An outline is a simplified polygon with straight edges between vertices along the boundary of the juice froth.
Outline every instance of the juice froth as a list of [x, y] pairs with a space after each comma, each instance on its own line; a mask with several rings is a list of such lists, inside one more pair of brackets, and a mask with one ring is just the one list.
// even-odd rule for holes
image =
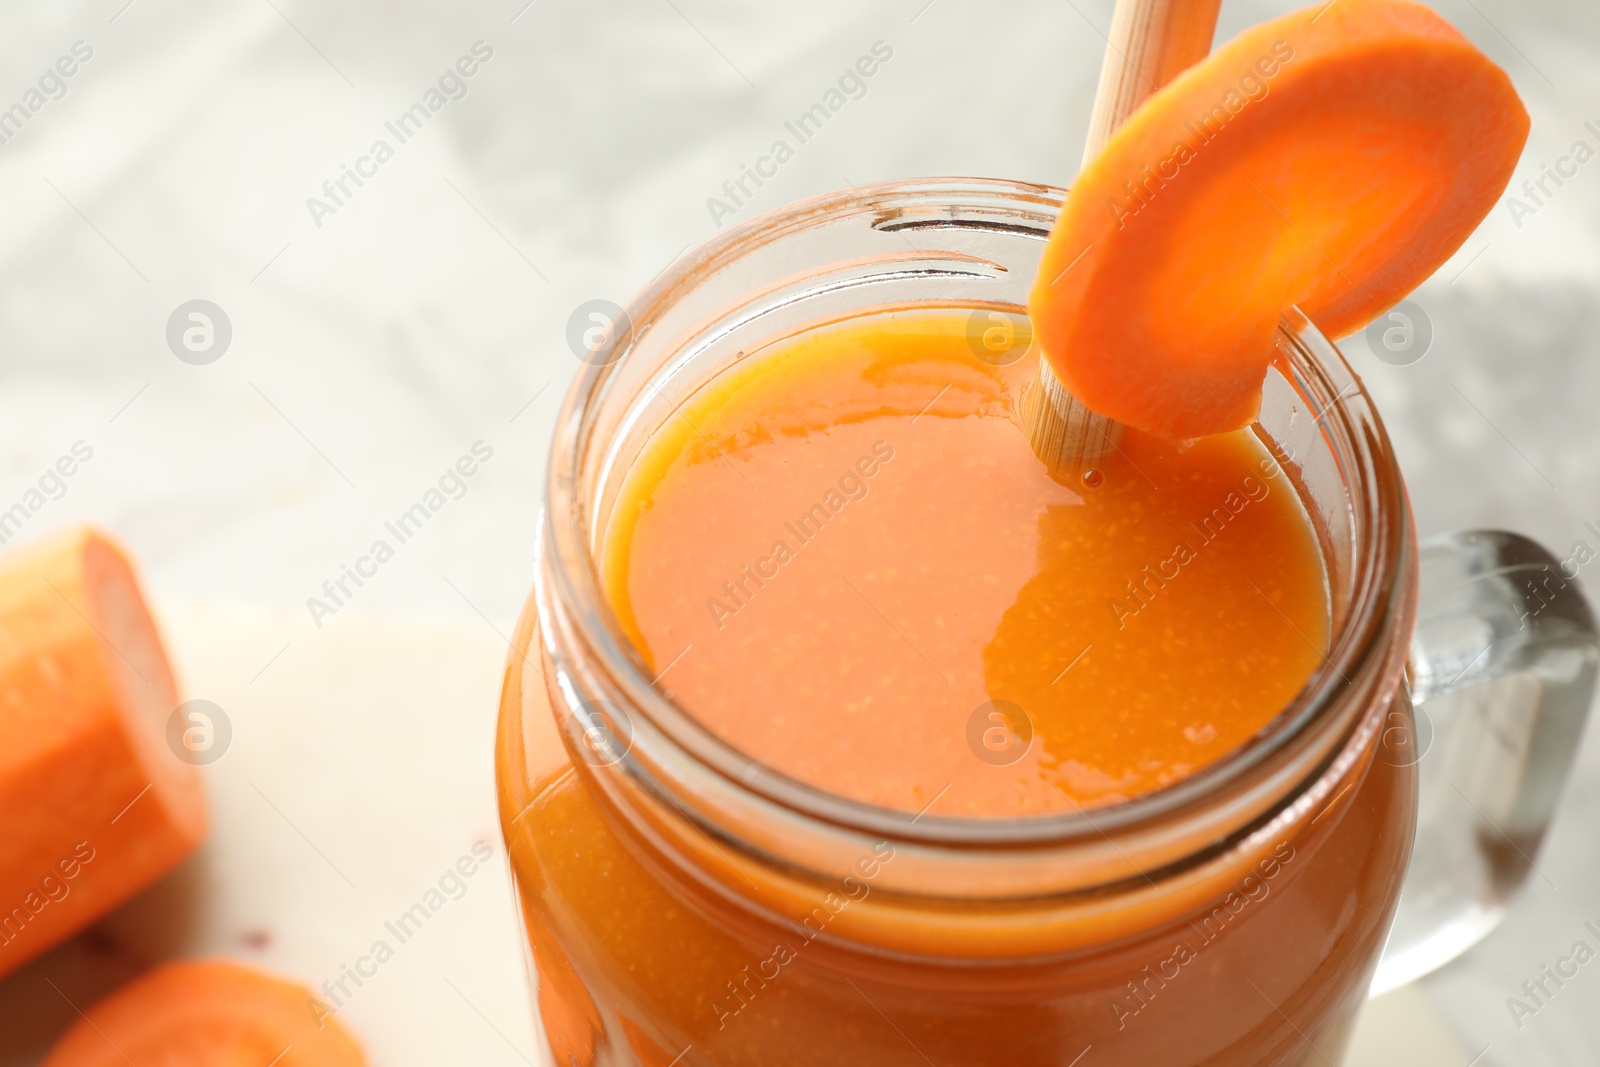
[[1070, 485], [1053, 480], [1031, 450], [1018, 413], [1033, 356], [997, 366], [970, 337], [968, 312], [880, 314], [808, 332], [751, 356], [701, 389], [647, 444], [620, 493], [602, 555], [607, 599], [660, 685], [709, 730], [741, 752], [803, 783], [869, 804], [955, 816], [1004, 817], [1095, 807], [1135, 797], [1180, 780], [1247, 742], [1292, 700], [1327, 651], [1330, 617], [1322, 559], [1311, 524], [1285, 472], [1250, 430], [1178, 444], [1129, 430], [1096, 469]]

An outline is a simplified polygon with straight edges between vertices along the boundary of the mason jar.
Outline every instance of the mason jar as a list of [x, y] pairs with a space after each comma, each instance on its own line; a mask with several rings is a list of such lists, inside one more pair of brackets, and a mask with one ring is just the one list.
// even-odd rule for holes
[[1380, 418], [1341, 353], [1294, 309], [1284, 315], [1256, 426], [1311, 518], [1327, 575], [1332, 634], [1326, 656], [1294, 700], [1248, 742], [1180, 782], [1107, 808], [1023, 817], [965, 818], [878, 808], [795, 781], [729, 747], [674, 701], [624, 635], [603, 594], [598, 563], [622, 482], [649, 440], [694, 392], [750, 354], [819, 326], [880, 313], [992, 309], [1019, 315], [1065, 191], [1003, 180], [928, 179], [856, 188], [803, 201], [731, 229], [674, 264], [599, 335], [558, 416], [545, 493], [536, 582], [516, 631], [504, 685], [496, 752], [500, 811], [533, 967], [547, 1064], [666, 1067], [964, 1067], [1280, 1065], [1338, 1062], [1362, 1001], [1450, 960], [1490, 930], [1527, 874], [1576, 748], [1600, 657], [1588, 606], [1558, 561], [1529, 540], [1501, 532], [1459, 533], [1418, 548], [1404, 484]]

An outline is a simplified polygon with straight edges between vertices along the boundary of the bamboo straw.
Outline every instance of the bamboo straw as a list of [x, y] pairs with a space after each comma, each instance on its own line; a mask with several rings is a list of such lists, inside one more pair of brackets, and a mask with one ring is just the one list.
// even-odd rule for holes
[[[1098, 154], [1111, 134], [1145, 99], [1173, 77], [1209, 53], [1221, 0], [1117, 0], [1084, 153], [1085, 166]], [[1034, 451], [1058, 477], [1078, 478], [1093, 464], [1115, 449], [1121, 425], [1090, 410], [1068, 393], [1041, 355], [1035, 387], [1027, 391], [1023, 413]]]

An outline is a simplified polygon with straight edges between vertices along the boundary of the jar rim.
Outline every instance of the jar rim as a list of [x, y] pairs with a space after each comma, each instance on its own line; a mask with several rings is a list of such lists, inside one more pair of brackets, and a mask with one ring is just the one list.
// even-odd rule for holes
[[1288, 309], [1280, 326], [1280, 365], [1307, 400], [1321, 400], [1315, 420], [1335, 448], [1354, 526], [1348, 607], [1321, 663], [1294, 699], [1249, 741], [1176, 783], [1105, 807], [1014, 817], [957, 817], [883, 807], [829, 793], [770, 768], [714, 735], [655, 683], [647, 665], [627, 638], [604, 593], [582, 484], [595, 411], [629, 352], [682, 294], [755, 247], [797, 230], [856, 213], [890, 213], [909, 205], [1004, 203], [1054, 214], [1068, 191], [1044, 185], [988, 178], [923, 178], [852, 187], [798, 201], [735, 225], [667, 267], [625, 308], [632, 324], [616, 353], [585, 364], [562, 403], [550, 452], [539, 552], [538, 611], [548, 653], [552, 640], [575, 640], [637, 716], [630, 751], [606, 768], [633, 777], [654, 793], [673, 792], [658, 760], [643, 760], [640, 745], [669, 749], [673, 758], [711, 772], [726, 785], [799, 818], [868, 836], [936, 847], [977, 848], [1056, 846], [1154, 828], [1230, 788], [1287, 772], [1287, 754], [1323, 724], [1341, 735], [1312, 766], [1294, 768], [1295, 785], [1322, 777], [1350, 746], [1342, 742], [1359, 724], [1360, 716], [1333, 714], [1360, 691], [1360, 704], [1399, 679], [1393, 647], [1414, 575], [1409, 507], [1391, 445], [1366, 389], [1335, 346], [1297, 309]]

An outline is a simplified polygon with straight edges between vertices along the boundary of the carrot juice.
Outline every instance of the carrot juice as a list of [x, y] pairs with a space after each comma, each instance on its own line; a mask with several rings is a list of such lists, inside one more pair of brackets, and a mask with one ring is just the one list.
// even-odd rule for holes
[[[711, 738], [798, 787], [919, 824], [982, 826], [1080, 814], [1097, 830], [1127, 805], [1169, 792], [1262, 736], [1328, 656], [1334, 616], [1321, 541], [1284, 459], [1251, 430], [1177, 443], [1129, 431], [1081, 478], [1052, 479], [1032, 452], [1019, 415], [1033, 362], [975, 343], [971, 309], [872, 314], [809, 330], [747, 355], [699, 389], [653, 432], [623, 479], [594, 558], [601, 589], [645, 676]], [[922, 878], [929, 851], [916, 841], [868, 838], [825, 873], [796, 866], [652, 792], [636, 811], [605, 783], [614, 761], [565, 746], [534, 656], [512, 657], [499, 739], [501, 812], [537, 973], [539, 1012], [554, 1060], [561, 1065], [1063, 1065], [1289, 1065], [1335, 1060], [1388, 926], [1410, 842], [1415, 776], [1362, 755], [1326, 766], [1317, 794], [1241, 836], [1192, 840], [1163, 868], [1132, 862], [1108, 835], [1100, 888], [1071, 894], [1032, 891], [1007, 867], [1015, 891], [966, 895], [965, 866]], [[524, 651], [539, 643], [531, 611], [514, 641]], [[972, 884], [988, 876], [982, 851], [971, 853]]]
[[661, 685], [727, 743], [798, 780], [872, 805], [974, 816], [1020, 815], [1114, 803], [1172, 783], [1234, 748], [1285, 707], [1326, 652], [1329, 618], [1319, 547], [1297, 497], [1283, 484], [1278, 463], [1248, 431], [1177, 445], [1133, 432], [1073, 485], [1053, 481], [1020, 430], [1018, 394], [1031, 375], [1031, 359], [995, 367], [970, 340], [967, 314], [884, 316], [813, 332], [720, 377], [657, 436], [625, 487], [607, 544], [605, 580], [612, 606]]

